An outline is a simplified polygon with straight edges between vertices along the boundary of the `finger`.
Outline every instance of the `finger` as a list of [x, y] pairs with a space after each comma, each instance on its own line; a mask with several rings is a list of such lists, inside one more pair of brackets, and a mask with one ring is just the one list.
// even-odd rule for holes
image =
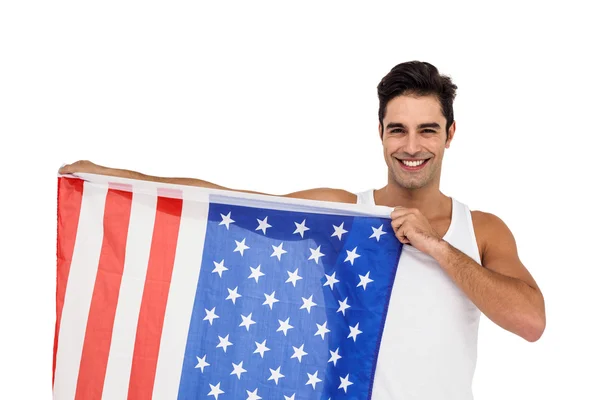
[[410, 244], [410, 240], [407, 235], [410, 230], [410, 228], [406, 221], [407, 217], [396, 218], [392, 223], [392, 227], [394, 231], [394, 234], [399, 241], [404, 244]]
[[408, 222], [410, 216], [408, 215], [403, 215], [395, 218], [391, 221], [391, 225], [394, 231], [397, 231], [398, 229], [399, 228]]
[[67, 174], [71, 173], [71, 169], [72, 169], [71, 165], [67, 164], [63, 164], [59, 169], [58, 173], [61, 174]]
[[395, 210], [392, 214], [395, 216], [391, 222], [391, 226], [397, 239], [403, 244], [411, 244], [409, 239], [407, 235], [410, 230], [411, 221], [410, 220], [416, 216], [410, 212], [415, 209], [400, 208], [395, 209]]
[[400, 207], [393, 210], [390, 216], [392, 219], [407, 215], [417, 214], [418, 210], [417, 209]]
[[397, 234], [396, 236], [399, 241], [404, 244], [409, 244], [410, 242], [409, 238], [406, 236], [406, 232], [403, 231], [402, 228], [397, 232]]
[[397, 231], [402, 225], [404, 221], [404, 218], [396, 218], [391, 221], [391, 226], [395, 234]]
[[401, 207], [396, 207], [390, 214], [390, 218], [393, 219], [394, 219], [406, 214], [406, 209]]

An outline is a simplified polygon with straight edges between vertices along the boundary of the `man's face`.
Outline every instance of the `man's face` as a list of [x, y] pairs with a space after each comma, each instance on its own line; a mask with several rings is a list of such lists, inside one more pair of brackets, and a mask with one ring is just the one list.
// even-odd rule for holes
[[383, 124], [382, 140], [385, 160], [391, 176], [399, 186], [409, 189], [416, 189], [424, 187], [439, 179], [441, 172], [441, 164], [445, 148], [448, 148], [453, 137], [455, 128], [455, 123], [450, 128], [447, 141], [446, 132], [446, 120], [442, 113], [441, 105], [435, 96], [414, 96], [404, 95], [395, 98], [388, 102]]

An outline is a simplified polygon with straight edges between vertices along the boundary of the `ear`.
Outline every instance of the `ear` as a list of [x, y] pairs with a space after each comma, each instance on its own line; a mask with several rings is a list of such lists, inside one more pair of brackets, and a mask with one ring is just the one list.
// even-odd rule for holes
[[446, 138], [445, 148], [449, 148], [452, 141], [454, 137], [454, 135], [456, 128], [456, 121], [454, 121], [450, 127], [448, 131], [447, 140]]
[[378, 124], [378, 129], [381, 141], [383, 138], [383, 131], [381, 123]]

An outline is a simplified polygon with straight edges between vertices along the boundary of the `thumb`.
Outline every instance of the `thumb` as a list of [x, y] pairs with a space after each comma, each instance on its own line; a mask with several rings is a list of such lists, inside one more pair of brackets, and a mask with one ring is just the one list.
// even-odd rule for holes
[[63, 163], [59, 169], [58, 172], [60, 174], [67, 174], [68, 172], [68, 167], [69, 165], [65, 163]]

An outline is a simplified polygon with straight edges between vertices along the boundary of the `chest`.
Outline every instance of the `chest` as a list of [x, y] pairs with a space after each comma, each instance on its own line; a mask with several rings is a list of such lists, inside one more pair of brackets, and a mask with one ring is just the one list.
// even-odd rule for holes
[[[447, 240], [449, 235], [449, 230], [452, 225], [452, 218], [459, 218], [455, 215], [453, 216], [444, 216], [428, 219], [431, 226], [439, 236]], [[466, 212], [470, 214], [472, 225], [473, 233], [475, 237], [475, 243], [477, 247], [477, 251], [479, 255], [479, 260], [483, 259], [484, 238], [483, 234], [477, 234], [482, 228], [477, 212], [473, 212], [468, 209]], [[464, 225], [462, 232], [459, 232], [463, 235], [468, 235], [471, 233], [469, 232]], [[470, 257], [474, 257], [471, 253]], [[469, 236], [469, 241], [472, 238]]]
[[448, 316], [471, 312], [472, 302], [458, 287], [433, 258], [413, 248], [408, 249], [405, 247], [400, 258], [393, 287], [394, 296], [393, 300], [403, 304], [413, 311], [407, 313], [409, 314], [416, 313], [422, 316], [428, 316], [435, 320], [439, 319], [438, 313]]
[[444, 237], [448, 231], [451, 224], [451, 217], [449, 216], [444, 216], [440, 217], [434, 218], [429, 219], [429, 223], [439, 236]]

